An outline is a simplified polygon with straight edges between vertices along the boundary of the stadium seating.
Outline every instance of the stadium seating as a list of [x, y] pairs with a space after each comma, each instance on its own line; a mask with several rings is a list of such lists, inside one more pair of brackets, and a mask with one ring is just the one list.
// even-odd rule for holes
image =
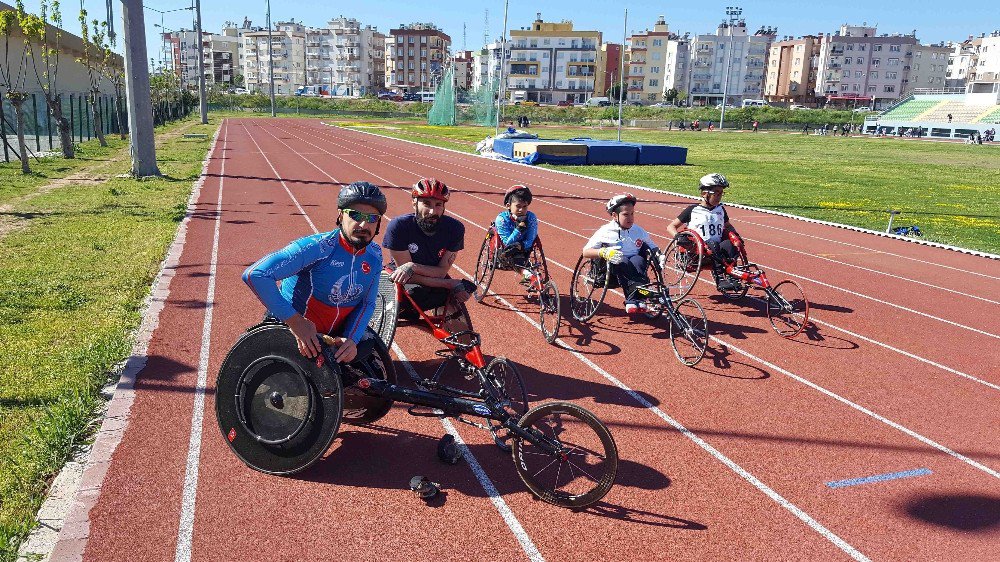
[[979, 116], [990, 109], [991, 105], [971, 105], [958, 101], [944, 101], [930, 111], [918, 117], [920, 121], [940, 122], [944, 123], [948, 121], [948, 115], [952, 114], [952, 122], [957, 123], [971, 123], [976, 121]]
[[880, 120], [905, 121], [912, 120], [921, 114], [933, 108], [937, 105], [946, 102], [936, 99], [929, 100], [921, 99], [912, 99], [893, 108], [879, 116]]
[[985, 115], [979, 118], [978, 122], [983, 123], [994, 124], [1000, 124], [1000, 106], [995, 106], [993, 110]]

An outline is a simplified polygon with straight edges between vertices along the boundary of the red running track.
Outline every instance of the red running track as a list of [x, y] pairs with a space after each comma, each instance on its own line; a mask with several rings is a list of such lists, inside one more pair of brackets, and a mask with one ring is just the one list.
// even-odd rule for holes
[[[733, 209], [729, 214], [772, 279], [796, 278], [814, 304], [815, 328], [793, 341], [772, 334], [759, 302], [726, 303], [704, 282], [693, 293], [706, 308], [713, 336], [708, 355], [696, 369], [677, 363], [666, 339], [666, 324], [626, 319], [617, 294], [585, 325], [564, 320], [561, 347], [547, 345], [531, 322], [538, 314], [507, 274], [497, 273], [493, 296], [470, 308], [486, 352], [517, 361], [533, 402], [568, 398], [592, 410], [613, 430], [622, 460], [617, 485], [597, 507], [576, 514], [533, 500], [486, 432], [409, 416], [399, 407], [372, 427], [345, 426], [324, 460], [293, 478], [269, 477], [246, 468], [226, 447], [214, 422], [214, 376], [229, 345], [264, 312], [239, 278], [244, 267], [295, 237], [333, 228], [339, 185], [362, 179], [387, 187], [390, 216], [411, 211], [406, 187], [422, 176], [437, 176], [456, 190], [447, 211], [467, 223], [466, 247], [456, 265], [471, 273], [485, 228], [498, 212], [503, 189], [516, 182], [531, 185], [552, 275], [564, 295], [585, 238], [604, 221], [603, 202], [621, 186], [546, 170], [496, 162], [324, 125], [317, 121], [238, 119], [224, 122], [193, 208], [165, 305], [138, 376], [126, 428], [109, 464], [89, 469], [91, 485], [80, 492], [77, 514], [62, 536], [53, 559], [124, 560], [321, 559], [440, 559], [629, 560], [780, 559], [987, 560], [1000, 551], [1000, 407], [1000, 362], [997, 358], [997, 261], [752, 211]], [[690, 200], [642, 191], [639, 220], [662, 244], [665, 225]], [[437, 363], [427, 334], [405, 327], [397, 332], [398, 350], [417, 372], [430, 372]], [[482, 470], [439, 464], [433, 447], [445, 430], [458, 432]], [[445, 496], [426, 506], [405, 488], [414, 474], [425, 474], [444, 486]], [[920, 476], [835, 488], [829, 482], [919, 469]]]

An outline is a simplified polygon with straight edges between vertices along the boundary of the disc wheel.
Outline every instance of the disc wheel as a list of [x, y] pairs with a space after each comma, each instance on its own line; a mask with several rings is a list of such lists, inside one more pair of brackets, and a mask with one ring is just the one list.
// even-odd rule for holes
[[671, 295], [671, 299], [677, 302], [688, 295], [696, 282], [702, 266], [702, 253], [698, 251], [699, 245], [697, 240], [691, 233], [681, 232], [673, 239], [664, 251], [666, 258], [662, 273], [663, 284], [668, 288], [675, 289], [675, 293]]
[[493, 234], [491, 230], [482, 244], [477, 261], [475, 277], [476, 289], [474, 293], [474, 297], [477, 302], [481, 302], [487, 294], [494, 275], [496, 254], [491, 249], [491, 243], [493, 239]]
[[543, 334], [547, 342], [551, 344], [555, 341], [558, 336], [561, 321], [560, 306], [560, 298], [558, 290], [554, 282], [550, 280], [541, 288], [538, 294], [539, 308], [539, 323]]
[[[352, 386], [344, 389], [344, 399], [342, 421], [346, 423], [356, 425], [373, 423], [386, 415], [390, 410], [394, 402], [380, 397], [367, 395], [357, 388]], [[353, 370], [356, 376], [367, 378], [375, 378], [384, 380], [391, 384], [397, 384], [397, 375], [392, 361], [387, 349], [379, 338], [375, 343], [374, 351], [362, 362], [353, 362], [340, 368], [347, 370]]]
[[767, 304], [767, 312], [769, 321], [776, 332], [783, 337], [788, 338], [796, 337], [808, 324], [809, 304], [800, 285], [792, 280], [786, 280], [779, 283], [768, 291]]
[[605, 268], [603, 278], [598, 278], [603, 260], [587, 258], [581, 256], [578, 260], [572, 276], [571, 293], [571, 310], [574, 318], [580, 321], [586, 321], [593, 317], [606, 295], [607, 289], [606, 277], [608, 273]]
[[676, 303], [672, 320], [670, 324], [669, 333], [670, 342], [676, 356], [684, 365], [694, 366], [702, 359], [706, 351], [708, 339], [708, 322], [704, 310], [696, 300], [689, 298], [685, 298]]
[[[485, 369], [485, 384], [483, 390], [489, 397], [508, 412], [513, 419], [518, 419], [528, 411], [528, 400], [523, 380], [516, 368], [514, 363], [503, 357], [494, 357]], [[506, 453], [511, 451], [509, 431], [501, 425], [489, 421], [490, 431], [497, 446]]]
[[[613, 486], [618, 466], [618, 454], [615, 441], [606, 426], [588, 410], [568, 402], [550, 402], [535, 407], [524, 415], [517, 425], [532, 434], [533, 439], [515, 438], [513, 442], [513, 458], [516, 471], [529, 490], [539, 499], [558, 506], [570, 508], [584, 508], [602, 499]], [[552, 454], [543, 444], [553, 446], [558, 452]]]

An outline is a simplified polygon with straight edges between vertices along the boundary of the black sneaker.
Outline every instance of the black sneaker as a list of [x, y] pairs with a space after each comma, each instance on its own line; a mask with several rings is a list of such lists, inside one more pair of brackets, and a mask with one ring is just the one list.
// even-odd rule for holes
[[717, 280], [717, 288], [721, 291], [727, 291], [734, 292], [739, 290], [740, 288], [734, 280], [727, 276], [723, 276]]

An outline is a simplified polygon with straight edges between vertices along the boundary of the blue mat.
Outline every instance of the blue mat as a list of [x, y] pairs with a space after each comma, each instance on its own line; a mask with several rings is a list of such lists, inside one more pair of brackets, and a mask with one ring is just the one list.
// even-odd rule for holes
[[513, 150], [515, 142], [522, 142], [526, 139], [495, 139], [493, 143], [493, 150], [498, 153], [508, 158], [513, 158]]
[[[586, 145], [588, 149], [586, 158], [578, 157], [560, 157], [539, 155], [538, 163], [548, 163], [566, 165], [685, 165], [688, 148], [683, 147], [598, 140], [583, 138], [575, 138], [568, 141]], [[514, 145], [518, 142], [523, 142], [527, 139], [494, 139], [493, 151], [513, 160]]]

